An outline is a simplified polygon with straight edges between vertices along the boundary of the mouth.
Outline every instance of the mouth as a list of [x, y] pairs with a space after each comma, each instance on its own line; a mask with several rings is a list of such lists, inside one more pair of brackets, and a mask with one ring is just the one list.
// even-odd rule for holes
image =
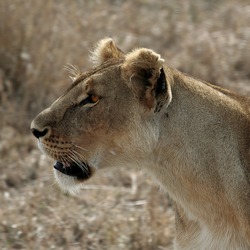
[[66, 175], [74, 177], [78, 179], [79, 180], [86, 180], [90, 178], [92, 176], [92, 172], [90, 166], [84, 162], [78, 163], [71, 163], [66, 166], [62, 163], [58, 161], [57, 161], [54, 166], [55, 169], [60, 172]]

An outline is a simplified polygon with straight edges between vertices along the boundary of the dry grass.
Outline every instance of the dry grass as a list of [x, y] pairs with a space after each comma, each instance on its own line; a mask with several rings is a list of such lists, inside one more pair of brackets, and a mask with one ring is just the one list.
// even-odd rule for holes
[[87, 52], [97, 40], [106, 36], [112, 36], [120, 47], [126, 51], [138, 46], [152, 48], [162, 55], [171, 65], [197, 77], [233, 89], [246, 95], [250, 93], [250, 69], [249, 45], [250, 37], [249, 22], [250, 7], [245, 0], [222, 0], [152, 1], [148, 0], [126, 1], [113, 0], [105, 1], [68, 1], [0, 0], [0, 111], [2, 119], [0, 121], [0, 162], [1, 173], [0, 178], [0, 249], [7, 249], [160, 249], [170, 249], [174, 230], [173, 215], [171, 204], [166, 195], [160, 192], [146, 175], [133, 169], [104, 171], [88, 182], [78, 198], [65, 196], [54, 186], [51, 171], [52, 162], [39, 153], [35, 141], [29, 134], [29, 125], [32, 118], [65, 90], [70, 81], [62, 66], [68, 63], [77, 65], [83, 70], [90, 67]]

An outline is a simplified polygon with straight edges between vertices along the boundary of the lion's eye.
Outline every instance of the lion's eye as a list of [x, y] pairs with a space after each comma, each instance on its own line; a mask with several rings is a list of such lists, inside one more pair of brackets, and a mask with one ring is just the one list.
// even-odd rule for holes
[[90, 95], [90, 96], [92, 103], [96, 103], [99, 99], [99, 97], [95, 95]]
[[81, 101], [79, 104], [81, 106], [88, 104], [93, 104], [98, 102], [100, 98], [98, 98], [100, 97], [92, 94], [89, 94], [88, 97]]

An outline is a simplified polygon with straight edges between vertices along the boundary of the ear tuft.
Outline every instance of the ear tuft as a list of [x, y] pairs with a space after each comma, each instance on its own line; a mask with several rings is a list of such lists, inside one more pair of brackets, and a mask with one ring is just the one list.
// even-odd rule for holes
[[124, 56], [123, 52], [119, 49], [116, 46], [114, 42], [111, 38], [104, 38], [98, 42], [95, 48], [91, 53], [91, 54], [90, 58], [94, 65], [96, 66], [100, 65], [106, 61], [110, 59], [116, 59], [118, 60], [123, 58]]

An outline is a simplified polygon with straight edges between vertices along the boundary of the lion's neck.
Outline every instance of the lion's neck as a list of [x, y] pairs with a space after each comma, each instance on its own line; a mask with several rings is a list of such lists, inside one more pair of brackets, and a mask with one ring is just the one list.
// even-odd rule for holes
[[[147, 165], [148, 170], [177, 203], [182, 206], [189, 218], [195, 220], [200, 219], [211, 224], [217, 224], [218, 220], [227, 222], [230, 218], [232, 224], [238, 228], [239, 222], [235, 220], [233, 207], [239, 203], [231, 197], [232, 193], [244, 191], [244, 187], [248, 187], [248, 182], [241, 165], [238, 147], [239, 134], [235, 134], [236, 124], [232, 124], [240, 110], [240, 106], [237, 101], [233, 100], [209, 86], [199, 82], [192, 83], [187, 76], [186, 82], [179, 82], [176, 78], [176, 84], [172, 86], [173, 98], [172, 102], [162, 115], [159, 130], [159, 140], [154, 150], [154, 167], [150, 164]], [[235, 180], [235, 176], [241, 176], [240, 184]], [[240, 129], [240, 121], [238, 121], [238, 129]]]

